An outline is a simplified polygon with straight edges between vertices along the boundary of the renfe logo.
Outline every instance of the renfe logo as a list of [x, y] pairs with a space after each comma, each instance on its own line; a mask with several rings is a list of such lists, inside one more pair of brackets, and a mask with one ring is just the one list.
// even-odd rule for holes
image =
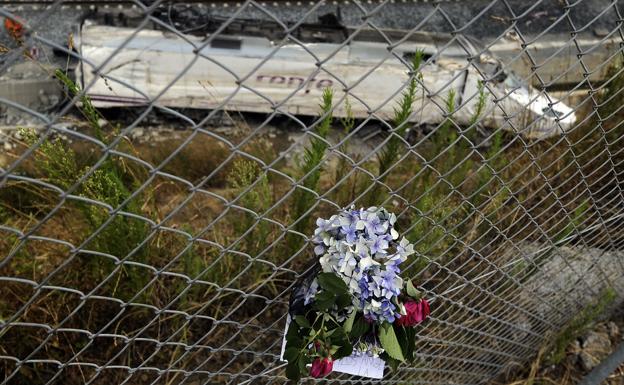
[[[291, 76], [269, 75], [257, 75], [256, 80], [259, 82], [267, 82], [270, 84], [281, 85], [285, 85], [291, 87], [298, 87], [305, 82], [306, 79], [303, 77]], [[319, 89], [333, 86], [333, 81], [330, 79], [322, 79], [318, 80], [315, 78], [313, 78], [308, 81], [308, 86], [305, 88], [311, 88], [315, 87]]]

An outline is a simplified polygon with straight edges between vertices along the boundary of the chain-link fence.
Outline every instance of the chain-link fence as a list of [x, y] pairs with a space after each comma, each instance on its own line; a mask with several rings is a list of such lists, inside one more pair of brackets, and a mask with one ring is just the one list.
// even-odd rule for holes
[[[598, 0], [529, 2], [509, 0], [459, 2], [407, 1], [302, 1], [195, 3], [138, 0], [133, 2], [16, 2], [0, 6], [5, 28], [0, 34], [0, 114], [4, 149], [0, 156], [0, 365], [2, 384], [139, 384], [286, 383], [279, 357], [291, 288], [316, 259], [308, 242], [315, 220], [347, 207], [383, 206], [397, 214], [399, 228], [418, 250], [404, 271], [432, 301], [431, 320], [419, 327], [415, 362], [386, 373], [382, 383], [482, 383], [523, 365], [544, 348], [553, 363], [576, 332], [621, 301], [624, 290], [624, 243], [622, 113], [622, 18], [617, 1]], [[366, 383], [372, 380], [334, 373], [323, 382]]]

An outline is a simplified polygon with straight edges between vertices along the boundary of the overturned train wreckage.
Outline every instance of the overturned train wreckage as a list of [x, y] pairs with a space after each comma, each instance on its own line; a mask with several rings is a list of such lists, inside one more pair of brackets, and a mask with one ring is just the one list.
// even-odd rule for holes
[[348, 97], [351, 112], [355, 118], [389, 120], [408, 78], [409, 63], [416, 50], [423, 50], [425, 61], [419, 70], [421, 86], [410, 121], [417, 124], [438, 125], [449, 116], [444, 107], [450, 92], [454, 94], [456, 108], [451, 117], [458, 125], [469, 126], [478, 107], [481, 83], [487, 97], [480, 123], [488, 127], [498, 127], [537, 139], [560, 134], [572, 127], [576, 120], [574, 111], [562, 102], [521, 82], [511, 73], [507, 73], [500, 63], [489, 55], [479, 54], [473, 42], [465, 38], [426, 33], [415, 34], [390, 50], [388, 43], [367, 39], [364, 33], [344, 44], [328, 43], [280, 43], [258, 36], [212, 36], [202, 37], [159, 30], [140, 30], [87, 23], [82, 28], [78, 45], [82, 59], [76, 74], [95, 105], [101, 107], [138, 106], [150, 103], [170, 107], [269, 113], [275, 111], [296, 115], [314, 115], [324, 87], [332, 87], [343, 102], [335, 107], [334, 115], [340, 117], [348, 115], [345, 101]]

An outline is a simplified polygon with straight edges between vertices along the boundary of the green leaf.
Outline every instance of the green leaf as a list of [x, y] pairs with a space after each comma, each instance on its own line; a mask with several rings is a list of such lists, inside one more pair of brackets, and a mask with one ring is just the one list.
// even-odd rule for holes
[[336, 295], [347, 294], [349, 293], [348, 287], [343, 280], [333, 273], [322, 273], [317, 276], [317, 280], [320, 287]]
[[411, 327], [395, 326], [394, 329], [397, 339], [398, 340], [406, 361], [413, 361], [413, 356], [415, 344], [415, 327]]
[[299, 348], [303, 347], [304, 343], [303, 339], [300, 336], [299, 329], [295, 323], [290, 323], [287, 331], [286, 334], [287, 347], [299, 347]]
[[394, 329], [390, 323], [384, 322], [379, 329], [379, 339], [383, 348], [388, 355], [393, 358], [402, 362], [405, 360], [399, 343], [395, 334]]
[[407, 345], [407, 340], [406, 336], [405, 327], [400, 326], [395, 328], [394, 327], [394, 331], [402, 351], [404, 354], [404, 358], [408, 358], [407, 350], [408, 346]]
[[399, 361], [391, 357], [386, 354], [384, 359], [389, 366], [392, 370], [394, 372], [396, 371], [398, 367]]
[[299, 372], [302, 373], [306, 373], [306, 364], [307, 364], [309, 360], [308, 356], [304, 355], [297, 360], [298, 364]]
[[343, 328], [339, 327], [336, 328], [331, 331], [333, 331], [332, 338], [339, 339], [346, 339], [347, 337], [347, 336]]
[[288, 331], [287, 329], [286, 335], [287, 339], [290, 339], [292, 337], [298, 337], [299, 335], [299, 333], [297, 325], [291, 322], [291, 323], [288, 324]]
[[336, 303], [339, 308], [344, 308], [351, 304], [352, 303], [352, 299], [351, 294], [346, 293], [340, 295], [336, 297]]
[[408, 327], [410, 328], [404, 328], [406, 333], [407, 346], [406, 355], [407, 359], [411, 361], [414, 359], [414, 350], [416, 342], [416, 328], [412, 327]]
[[348, 343], [347, 335], [345, 333], [343, 328], [342, 327], [338, 327], [333, 329], [327, 333], [325, 333], [325, 336], [330, 339], [329, 340], [332, 344], [339, 345], [343, 344], [344, 343]]
[[352, 340], [355, 340], [366, 333], [369, 330], [370, 326], [363, 318], [364, 317], [357, 317], [353, 325], [353, 327], [351, 331], [350, 336]]
[[334, 355], [334, 358], [337, 359], [350, 356], [353, 352], [353, 348], [352, 344], [347, 341], [345, 341], [345, 343], [341, 345]]
[[317, 293], [315, 297], [313, 308], [320, 311], [326, 311], [334, 305], [336, 299], [335, 295], [328, 291], [322, 291]]
[[299, 366], [299, 361], [301, 360], [296, 360], [292, 362], [289, 362], [286, 368], [286, 375], [289, 379], [293, 381], [298, 382], [301, 377], [301, 372]]
[[296, 347], [290, 347], [286, 349], [284, 353], [284, 357], [289, 363], [292, 362], [296, 361], [299, 355], [300, 350]]
[[357, 314], [357, 310], [353, 309], [353, 310], [345, 322], [343, 326], [344, 330], [346, 333], [350, 333], [353, 327], [353, 324], [355, 320]]
[[422, 296], [422, 295], [414, 286], [411, 280], [407, 280], [406, 289], [408, 295], [413, 298], [419, 300]]
[[310, 328], [311, 326], [309, 322], [305, 317], [301, 315], [297, 315], [296, 317], [295, 315], [295, 321], [300, 327], [305, 328]]

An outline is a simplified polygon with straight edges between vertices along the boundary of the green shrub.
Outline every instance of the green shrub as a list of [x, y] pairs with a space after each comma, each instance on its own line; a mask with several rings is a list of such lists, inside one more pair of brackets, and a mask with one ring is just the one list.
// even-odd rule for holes
[[[111, 215], [104, 206], [69, 199], [68, 208], [85, 218], [88, 228], [82, 230], [86, 238], [98, 230], [97, 235], [86, 245], [87, 249], [112, 255], [120, 259], [126, 258], [132, 253], [129, 260], [145, 262], [147, 247], [135, 250], [148, 234], [148, 225], [143, 221], [116, 213], [113, 219], [107, 223]], [[131, 200], [122, 207], [122, 203], [129, 199], [131, 194], [123, 179], [124, 167], [111, 159], [107, 159], [89, 174], [77, 190], [77, 195], [109, 205], [113, 209], [119, 209], [134, 214], [141, 214], [139, 200]], [[35, 152], [33, 157], [36, 173], [35, 177], [40, 177], [66, 190], [89, 173], [91, 166], [78, 171], [75, 151], [62, 139], [58, 137], [53, 139], [46, 139]], [[125, 278], [121, 289], [129, 289], [118, 293], [127, 300], [147, 283], [148, 276], [146, 270], [134, 266], [122, 265], [121, 269]], [[94, 280], [100, 281], [114, 270], [113, 260], [88, 257], [87, 264]], [[37, 140], [37, 134], [31, 130], [22, 130], [22, 136], [28, 145], [34, 145]]]

